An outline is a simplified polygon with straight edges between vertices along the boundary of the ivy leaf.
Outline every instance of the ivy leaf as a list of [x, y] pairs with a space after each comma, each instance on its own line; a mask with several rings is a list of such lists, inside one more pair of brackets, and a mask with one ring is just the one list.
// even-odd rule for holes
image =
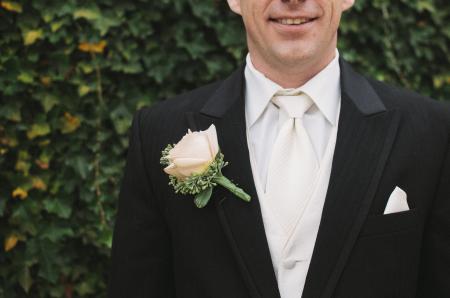
[[38, 30], [33, 30], [25, 31], [23, 35], [24, 45], [27, 46], [34, 44], [37, 40], [42, 38], [43, 37], [43, 33], [42, 29], [36, 29]]
[[33, 283], [33, 280], [31, 276], [30, 271], [28, 266], [23, 266], [20, 272], [19, 277], [19, 283], [24, 291], [27, 293], [29, 293], [29, 291]]
[[26, 199], [28, 195], [28, 192], [24, 189], [20, 187], [14, 189], [11, 195], [12, 195], [13, 198], [18, 198], [22, 200]]
[[48, 113], [53, 107], [59, 103], [59, 102], [56, 96], [51, 94], [46, 93], [42, 99], [41, 102], [42, 107], [43, 107], [45, 112]]
[[429, 1], [421, 0], [417, 3], [417, 6], [418, 10], [422, 12], [423, 11], [427, 11], [433, 14], [436, 13], [436, 10], [433, 3]]
[[47, 185], [42, 178], [38, 177], [32, 177], [31, 181], [32, 185], [32, 188], [43, 191], [47, 190]]
[[118, 106], [118, 107], [111, 111], [110, 116], [111, 120], [113, 121], [114, 127], [117, 133], [119, 134], [123, 134], [127, 132], [129, 128], [131, 121], [132, 115], [125, 105], [122, 104]]
[[13, 104], [3, 105], [0, 106], [0, 115], [8, 120], [10, 120], [16, 122], [20, 122], [22, 119], [21, 115], [20, 106], [16, 103]]
[[0, 6], [9, 11], [20, 13], [22, 13], [22, 6], [20, 3], [9, 1], [1, 1], [0, 4]]
[[40, 136], [44, 136], [50, 133], [50, 126], [46, 123], [40, 123], [38, 124], [33, 124], [29, 130], [27, 131], [27, 135], [28, 139], [32, 140], [33, 139]]
[[90, 295], [88, 294], [94, 294], [95, 290], [93, 282], [95, 281], [91, 280], [83, 280], [76, 285], [75, 290], [80, 296], [81, 297], [85, 297]]
[[49, 199], [45, 201], [44, 202], [44, 207], [48, 212], [56, 215], [60, 217], [65, 219], [69, 218], [72, 212], [72, 207], [68, 204], [59, 199]]
[[100, 35], [104, 36], [108, 31], [110, 27], [118, 26], [123, 23], [121, 19], [112, 13], [104, 12], [100, 11], [100, 10], [97, 6], [93, 6], [88, 8], [81, 8], [75, 11], [73, 15], [74, 19], [78, 19], [83, 18], [87, 20], [94, 25], [94, 27], [100, 31]]
[[63, 227], [53, 224], [51, 224], [47, 226], [40, 232], [40, 236], [44, 239], [47, 239], [54, 243], [56, 243], [67, 237], [73, 236], [74, 232], [72, 228], [68, 227]]
[[78, 129], [79, 125], [80, 127], [80, 122], [81, 122], [79, 117], [74, 116], [68, 112], [65, 112], [63, 116], [63, 117], [60, 118], [61, 122], [62, 122], [61, 133], [66, 134], [71, 133]]
[[22, 72], [17, 76], [17, 80], [21, 82], [26, 84], [30, 84], [34, 82], [34, 77], [32, 73], [30, 72]]
[[56, 22], [52, 22], [50, 25], [51, 30], [53, 33], [57, 31], [61, 28], [62, 28], [63, 25], [65, 25], [65, 22], [61, 21], [54, 21]]
[[104, 50], [107, 44], [108, 43], [104, 40], [102, 40], [97, 43], [92, 43], [84, 42], [79, 44], [78, 48], [80, 51], [92, 53], [103, 53]]
[[7, 252], [11, 250], [17, 245], [19, 239], [16, 234], [12, 234], [5, 239], [4, 244], [4, 251]]
[[67, 164], [72, 167], [79, 176], [84, 180], [86, 179], [89, 173], [89, 165], [86, 159], [86, 157], [79, 155], [67, 160]]
[[59, 269], [53, 261], [58, 254], [58, 247], [46, 240], [38, 240], [37, 245], [38, 245], [39, 261], [39, 270], [38, 275], [54, 284], [57, 281], [59, 273]]
[[101, 13], [97, 6], [92, 8], [81, 8], [74, 11], [73, 15], [74, 19], [84, 18], [85, 19], [91, 21], [99, 19], [101, 17]]
[[113, 233], [111, 228], [104, 228], [100, 230], [99, 237], [98, 236], [99, 243], [101, 243], [105, 246], [109, 248], [113, 247], [112, 246]]
[[112, 15], [112, 14], [107, 15], [109, 16], [104, 16], [98, 19], [95, 23], [96, 28], [100, 31], [100, 35], [103, 36], [108, 32], [109, 28], [114, 27], [121, 25], [123, 20], [122, 19]]
[[87, 85], [80, 85], [78, 88], [78, 93], [80, 97], [82, 97], [87, 94], [91, 91], [91, 88]]

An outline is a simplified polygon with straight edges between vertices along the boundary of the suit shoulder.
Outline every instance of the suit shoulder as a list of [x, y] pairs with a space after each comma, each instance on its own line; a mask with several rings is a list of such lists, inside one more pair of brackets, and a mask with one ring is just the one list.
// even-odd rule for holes
[[220, 85], [222, 81], [218, 81], [211, 83], [183, 93], [174, 96], [164, 100], [161, 100], [150, 105], [143, 106], [136, 111], [133, 117], [133, 122], [145, 132], [153, 127], [165, 128], [173, 127], [175, 123], [179, 123], [185, 116], [185, 112], [190, 111], [199, 111], [207, 100], [215, 91]]
[[169, 98], [160, 100], [156, 102], [149, 106], [145, 107], [148, 110], [154, 110], [156, 113], [164, 111], [164, 113], [176, 112], [195, 111], [200, 110], [206, 101], [214, 92], [222, 82], [222, 80], [216, 81], [182, 93]]
[[439, 101], [426, 96], [422, 95], [417, 92], [413, 91], [369, 78], [370, 83], [388, 109], [396, 109], [410, 116], [410, 118], [418, 120], [422, 119], [426, 123], [438, 122], [441, 126], [444, 122], [446, 127], [450, 130], [450, 103], [445, 101]]

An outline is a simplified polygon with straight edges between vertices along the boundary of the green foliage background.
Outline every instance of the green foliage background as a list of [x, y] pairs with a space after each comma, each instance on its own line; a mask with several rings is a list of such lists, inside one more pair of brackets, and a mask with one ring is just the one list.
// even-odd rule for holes
[[[0, 1], [0, 242], [0, 297], [100, 297], [104, 295], [107, 278], [113, 224], [127, 145], [127, 134], [133, 112], [140, 107], [225, 76], [241, 63], [245, 54], [245, 37], [240, 19], [229, 12], [225, 1], [175, 0], [92, 1], [68, 0]], [[450, 29], [449, 25], [450, 7], [446, 0], [357, 0], [354, 9], [344, 15], [340, 43], [341, 54], [368, 75], [415, 90], [438, 99], [450, 98]]]

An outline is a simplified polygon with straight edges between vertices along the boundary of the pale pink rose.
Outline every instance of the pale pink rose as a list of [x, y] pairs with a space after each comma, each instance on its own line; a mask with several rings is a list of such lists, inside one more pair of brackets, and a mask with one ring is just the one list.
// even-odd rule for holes
[[197, 131], [193, 132], [189, 130], [187, 134], [170, 150], [167, 157], [171, 164], [163, 169], [167, 174], [172, 175], [180, 179], [183, 179], [193, 174], [200, 174], [204, 172], [215, 158], [219, 150], [219, 147], [217, 139], [217, 134], [215, 126], [212, 124], [206, 131]]

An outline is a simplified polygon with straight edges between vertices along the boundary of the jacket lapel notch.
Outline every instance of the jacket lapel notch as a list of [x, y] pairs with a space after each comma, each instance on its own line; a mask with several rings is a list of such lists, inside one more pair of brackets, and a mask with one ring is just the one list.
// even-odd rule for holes
[[236, 102], [243, 97], [244, 83], [244, 65], [235, 70], [228, 78], [227, 77], [213, 94], [206, 102], [200, 111], [200, 115], [201, 114], [215, 118], [222, 118]]
[[376, 92], [364, 76], [358, 73], [342, 58], [339, 59], [341, 74], [341, 85], [342, 95], [348, 97], [363, 115], [372, 115], [386, 111], [386, 107]]

